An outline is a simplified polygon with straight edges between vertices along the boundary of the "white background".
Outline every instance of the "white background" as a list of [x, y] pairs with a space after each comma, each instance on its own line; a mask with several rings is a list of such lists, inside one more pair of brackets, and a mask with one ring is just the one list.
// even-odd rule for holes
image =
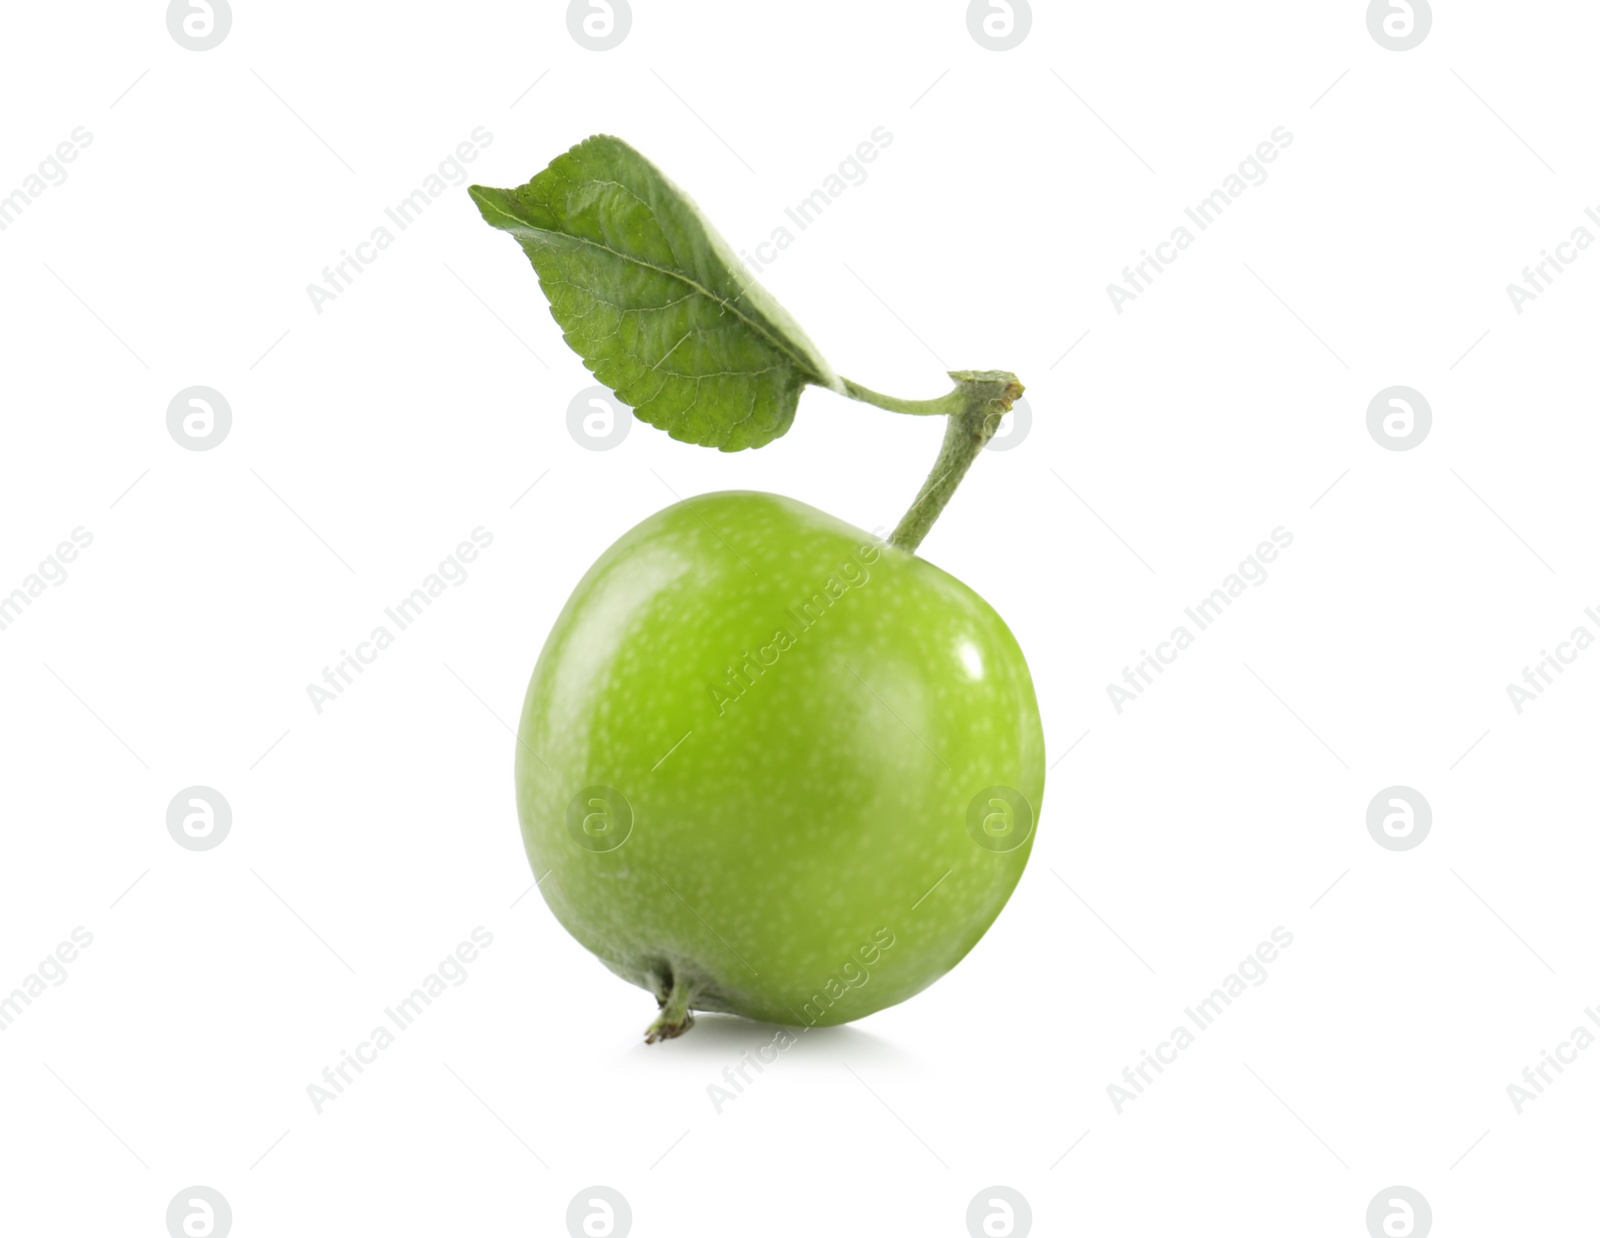
[[[1576, 1232], [1591, 1207], [1600, 1052], [1586, 1052], [1518, 1115], [1505, 1090], [1600, 1004], [1593, 911], [1597, 652], [1585, 653], [1519, 716], [1505, 690], [1597, 604], [1594, 355], [1600, 253], [1587, 252], [1519, 315], [1505, 289], [1598, 205], [1594, 5], [1449, 3], [1414, 51], [1380, 47], [1359, 3], [1042, 5], [1015, 51], [979, 47], [958, 4], [636, 4], [627, 40], [600, 54], [569, 37], [562, 4], [322, 5], [236, 3], [229, 37], [205, 53], [178, 46], [157, 3], [11, 6], [0, 46], [0, 195], [14, 190], [79, 125], [93, 142], [0, 236], [6, 439], [0, 455], [0, 593], [16, 588], [79, 525], [94, 542], [0, 637], [5, 803], [0, 875], [0, 992], [9, 991], [81, 924], [95, 941], [0, 1037], [7, 1230], [161, 1235], [172, 1196], [201, 1183], [229, 1199], [235, 1234], [564, 1233], [567, 1202], [592, 1183], [624, 1193], [637, 1235], [965, 1234], [968, 1201], [998, 1183], [1029, 1199], [1036, 1233], [1365, 1235], [1368, 1201], [1398, 1183], [1428, 1198], [1439, 1235]], [[637, 426], [615, 451], [585, 451], [566, 430], [567, 403], [593, 380], [562, 342], [525, 259], [454, 186], [319, 315], [305, 291], [481, 125], [493, 136], [470, 179], [515, 186], [592, 131], [623, 135], [690, 191], [737, 248], [760, 242], [879, 125], [893, 145], [762, 277], [844, 375], [906, 397], [939, 395], [946, 367], [1007, 367], [1025, 379], [1034, 425], [1019, 447], [985, 454], [922, 550], [1005, 615], [1033, 666], [1052, 764], [1033, 860], [1008, 908], [963, 965], [922, 995], [850, 1027], [808, 1033], [718, 1114], [706, 1088], [773, 1029], [710, 1017], [676, 1043], [639, 1043], [654, 1006], [572, 942], [533, 892], [515, 821], [509, 730], [543, 637], [580, 573], [619, 534], [678, 494], [768, 488], [870, 528], [894, 523], [934, 457], [940, 428], [810, 391], [788, 436], [761, 451], [722, 456]], [[495, 542], [439, 603], [319, 716], [305, 689], [480, 524]], [[443, 998], [319, 1117], [305, 1089], [480, 924], [495, 942]], [[1295, 944], [1120, 1115], [1106, 1088], [1280, 924]], [[1294, 141], [1226, 214], [1119, 315], [1105, 289], [1281, 125]], [[1120, 715], [1106, 689], [1280, 524], [1294, 545]], [[195, 383], [225, 394], [234, 425], [215, 450], [184, 451], [166, 431], [167, 402]], [[228, 798], [233, 830], [215, 851], [185, 851], [165, 829], [171, 797], [200, 783]], [[1386, 851], [1366, 831], [1368, 801], [1395, 783], [1427, 797], [1434, 827], [1414, 851]], [[1394, 383], [1425, 393], [1434, 425], [1415, 450], [1387, 451], [1366, 430], [1367, 403]]]

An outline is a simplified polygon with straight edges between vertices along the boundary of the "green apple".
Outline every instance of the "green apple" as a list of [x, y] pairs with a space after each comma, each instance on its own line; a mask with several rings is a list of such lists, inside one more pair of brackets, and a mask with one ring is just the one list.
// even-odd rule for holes
[[698, 1008], [789, 1025], [828, 1025], [859, 1018], [912, 996], [959, 963], [996, 918], [1025, 869], [1044, 786], [1043, 738], [1034, 689], [1022, 653], [1002, 618], [971, 589], [928, 562], [804, 504], [768, 493], [726, 492], [683, 501], [644, 520], [608, 549], [579, 583], [548, 636], [527, 692], [517, 740], [516, 789], [523, 839], [544, 896], [562, 926], [618, 975], [652, 992], [663, 1007], [649, 1038], [678, 1035]]
[[[791, 499], [742, 491], [704, 496], [656, 513], [613, 544], [580, 582], [549, 635], [525, 697], [515, 776], [523, 838], [545, 897], [561, 924], [616, 973], [654, 993], [662, 1009], [646, 1040], [680, 1035], [700, 1009], [807, 1027], [856, 1019], [911, 996], [957, 965], [992, 923], [1020, 878], [1031, 848], [1044, 782], [1042, 729], [1028, 667], [1004, 621], [968, 587], [914, 554], [1024, 388], [1009, 370], [955, 370], [950, 392], [928, 400], [891, 397], [841, 375], [684, 193], [626, 141], [598, 134], [575, 145], [518, 188], [469, 187], [485, 221], [513, 237], [530, 261], [568, 345], [636, 417], [679, 440], [728, 452], [762, 448], [787, 433], [808, 387], [904, 416], [945, 418], [945, 438], [925, 484], [884, 542]], [[999, 301], [988, 278], [979, 283], [984, 314]]]

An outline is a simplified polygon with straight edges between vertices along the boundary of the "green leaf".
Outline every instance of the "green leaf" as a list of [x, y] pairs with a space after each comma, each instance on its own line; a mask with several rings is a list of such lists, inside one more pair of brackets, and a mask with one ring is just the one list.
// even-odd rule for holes
[[601, 135], [584, 140], [517, 189], [469, 188], [486, 221], [512, 234], [526, 251], [567, 341], [591, 371], [644, 420], [681, 440], [729, 451], [762, 446], [788, 431], [803, 387], [811, 383], [844, 393], [844, 384], [790, 316], [753, 277], [690, 199], [636, 151], [618, 138]]

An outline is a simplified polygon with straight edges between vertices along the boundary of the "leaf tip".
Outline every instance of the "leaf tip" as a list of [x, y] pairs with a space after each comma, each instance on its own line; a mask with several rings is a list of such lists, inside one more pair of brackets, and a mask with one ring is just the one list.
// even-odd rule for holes
[[503, 226], [501, 220], [506, 216], [512, 195], [507, 190], [478, 185], [470, 185], [467, 191], [486, 221], [495, 226]]

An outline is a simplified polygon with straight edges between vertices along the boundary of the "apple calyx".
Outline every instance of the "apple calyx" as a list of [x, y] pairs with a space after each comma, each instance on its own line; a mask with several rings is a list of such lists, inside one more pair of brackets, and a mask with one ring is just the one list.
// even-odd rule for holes
[[650, 1044], [680, 1036], [693, 1027], [694, 1019], [689, 1006], [694, 994], [693, 986], [679, 978], [675, 978], [669, 969], [665, 969], [665, 974], [652, 973], [650, 979], [661, 1011], [645, 1032], [645, 1043]]

